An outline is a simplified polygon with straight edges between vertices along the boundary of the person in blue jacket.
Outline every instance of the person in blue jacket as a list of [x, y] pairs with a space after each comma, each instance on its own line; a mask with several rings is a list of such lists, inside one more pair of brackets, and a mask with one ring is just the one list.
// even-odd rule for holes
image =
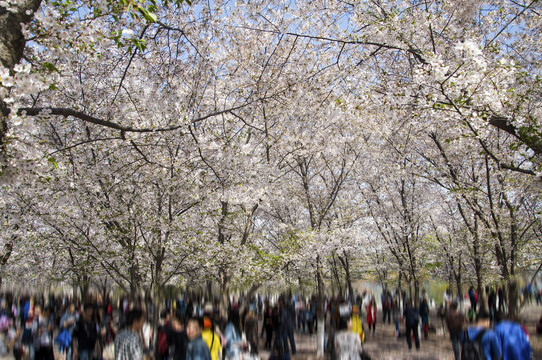
[[[475, 339], [481, 331], [486, 330], [481, 339], [481, 343], [484, 353], [486, 360], [500, 360], [502, 357], [502, 353], [500, 341], [498, 337], [494, 331], [490, 329], [490, 317], [488, 312], [484, 310], [480, 310], [477, 315], [477, 320], [476, 325], [467, 329], [466, 332], [468, 332], [469, 339]], [[463, 348], [466, 340], [465, 337], [465, 332], [461, 339], [461, 344]]]
[[502, 313], [496, 313], [496, 319], [495, 332], [500, 341], [502, 350], [503, 360], [530, 360], [532, 356], [532, 349], [528, 339], [520, 324], [512, 321], [506, 320]]

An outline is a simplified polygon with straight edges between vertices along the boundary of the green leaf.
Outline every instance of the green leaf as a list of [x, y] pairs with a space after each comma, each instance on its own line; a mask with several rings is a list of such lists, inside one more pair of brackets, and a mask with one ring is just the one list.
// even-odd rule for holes
[[42, 66], [43, 66], [44, 69], [49, 71], [52, 72], [54, 71], [60, 73], [60, 72], [52, 63], [48, 62], [44, 62]]
[[55, 168], [58, 168], [58, 163], [57, 163], [55, 158], [51, 155], [48, 155], [47, 158], [48, 162], [52, 164]]
[[142, 7], [139, 7], [138, 10], [142, 13], [144, 18], [149, 22], [153, 23], [157, 21], [157, 18], [155, 14], [150, 12], [146, 9]]

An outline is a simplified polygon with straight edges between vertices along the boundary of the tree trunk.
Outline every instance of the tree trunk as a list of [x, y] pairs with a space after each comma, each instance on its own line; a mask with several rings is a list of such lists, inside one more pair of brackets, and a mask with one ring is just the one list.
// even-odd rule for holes
[[[476, 287], [478, 295], [478, 309], [485, 309], [481, 306], [483, 305], [482, 298], [482, 292], [484, 292], [484, 286], [483, 279], [481, 273], [482, 272], [477, 272], [477, 285]], [[487, 305], [486, 303], [485, 311], [487, 311]]]
[[102, 290], [102, 301], [105, 303], [103, 304], [107, 304], [108, 300], [108, 290], [107, 279], [106, 277], [103, 283]]
[[416, 278], [413, 283], [414, 283], [414, 294], [415, 298], [414, 303], [417, 309], [418, 307], [419, 309], [420, 301], [420, 287], [419, 282]]
[[212, 303], [213, 299], [212, 282], [212, 280], [207, 280], [207, 297], [208, 301]]
[[[8, 11], [4, 6], [0, 6], [0, 65], [12, 72], [14, 66], [20, 62], [25, 48], [26, 40], [22, 32], [22, 25], [27, 24], [33, 19], [33, 14], [40, 6], [42, 0], [23, 0], [15, 2], [17, 8], [16, 11]], [[7, 118], [10, 110], [0, 94], [0, 175], [5, 168], [6, 160], [4, 157], [6, 153], [5, 146], [6, 135], [8, 128]]]
[[[13, 249], [13, 243], [11, 242], [7, 242], [4, 247], [4, 252], [0, 257], [0, 268], [4, 268], [8, 261], [12, 253]], [[0, 287], [1, 289], [3, 279], [0, 275]]]
[[153, 286], [152, 299], [153, 309], [151, 329], [152, 327], [152, 336], [151, 343], [155, 351], [155, 359], [160, 358], [158, 352], [158, 336], [159, 316], [162, 309], [162, 300], [160, 295], [162, 291], [162, 286], [158, 283]]
[[135, 265], [130, 266], [130, 285], [129, 283], [130, 290], [129, 299], [134, 303], [137, 301], [139, 288], [139, 284], [137, 278], [137, 269]]
[[349, 268], [350, 263], [349, 265], [348, 257], [345, 251], [343, 251], [344, 256], [344, 260], [342, 257], [338, 256], [339, 259], [345, 271], [346, 284], [348, 288], [350, 301], [353, 303], [355, 300], [355, 296], [352, 285], [350, 273]]
[[[482, 266], [480, 244], [480, 240], [478, 228], [478, 216], [474, 214], [474, 227], [475, 231], [473, 235], [474, 235], [473, 248], [474, 262], [477, 284], [477, 289], [479, 297], [480, 298], [481, 293], [484, 289], [484, 282], [482, 274]], [[487, 304], [486, 306], [486, 312], [487, 310]], [[478, 301], [480, 304], [480, 299]]]
[[166, 251], [165, 247], [160, 246], [157, 252], [157, 255], [154, 260], [155, 264], [154, 268], [154, 272], [151, 296], [153, 308], [152, 321], [151, 327], [152, 331], [152, 337], [150, 341], [151, 346], [155, 349], [155, 359], [160, 358], [158, 352], [158, 336], [159, 316], [162, 309], [162, 295], [164, 287], [162, 276], [163, 274], [162, 269], [162, 265], [165, 257]]
[[88, 301], [89, 289], [89, 276], [86, 274], [84, 274], [81, 278], [81, 282], [79, 286], [80, 286], [81, 296], [83, 303], [87, 301]]
[[229, 314], [228, 313], [229, 306], [230, 288], [230, 277], [226, 270], [221, 270], [221, 276], [220, 274], [221, 282], [221, 289], [220, 296], [221, 294], [220, 303], [220, 314], [223, 319], [227, 319]]
[[459, 300], [459, 304], [458, 304], [460, 307], [462, 313], [463, 311], [463, 303], [462, 298], [463, 300], [462, 291], [462, 287], [461, 280], [460, 277], [457, 281], [456, 279], [457, 293], [457, 297]]
[[488, 313], [489, 312], [489, 308], [487, 300], [487, 295], [485, 291], [485, 286], [482, 286], [482, 288], [480, 288], [480, 283], [477, 290], [478, 292], [478, 304], [477, 306], [479, 310], [477, 311], [483, 311]]
[[317, 358], [322, 358], [324, 355], [324, 348], [325, 336], [324, 332], [325, 322], [324, 296], [324, 287], [323, 280], [320, 267], [320, 256], [317, 256], [317, 291], [318, 295], [317, 306], [317, 314], [316, 312], [318, 330], [317, 331]]
[[458, 268], [457, 272], [454, 271], [455, 278], [457, 289], [457, 297], [459, 300], [459, 304], [461, 312], [463, 312], [463, 303], [462, 298], [463, 300], [462, 291], [462, 261], [461, 254], [459, 254], [458, 264]]
[[506, 284], [507, 284], [508, 302], [507, 300], [508, 308], [508, 316], [514, 320], [518, 320], [519, 316], [519, 307], [518, 288], [518, 284], [517, 280], [513, 279], [509, 279]]
[[403, 300], [402, 297], [402, 273], [400, 270], [399, 274], [398, 279], [397, 291], [399, 292], [401, 300]]
[[72, 300], [75, 304], [77, 302], [78, 298], [78, 293], [79, 289], [77, 283], [77, 281], [75, 275], [74, 276], [72, 280]]
[[344, 296], [341, 280], [339, 276], [337, 267], [336, 260], [335, 261], [336, 256], [337, 255], [333, 254], [333, 262], [332, 271], [337, 285], [338, 295], [339, 298], [343, 300]]

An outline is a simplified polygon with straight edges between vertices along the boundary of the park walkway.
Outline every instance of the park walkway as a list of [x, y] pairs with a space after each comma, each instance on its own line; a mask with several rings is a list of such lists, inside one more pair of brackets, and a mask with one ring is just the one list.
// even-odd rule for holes
[[[374, 337], [368, 334], [366, 336], [364, 347], [373, 360], [453, 360], [454, 358], [448, 331], [437, 334], [431, 333], [428, 340], [420, 339], [420, 350], [416, 351], [413, 340], [413, 349], [409, 351], [404, 333], [405, 329], [403, 324], [401, 324], [401, 336], [396, 339], [394, 325], [386, 323], [387, 324], [377, 323], [376, 332]], [[542, 311], [542, 307], [528, 306], [522, 310], [521, 316], [527, 321], [527, 326], [530, 334], [530, 340], [533, 351], [533, 359], [542, 359], [542, 336], [536, 335], [536, 323]], [[309, 335], [295, 333], [295, 337], [297, 352], [294, 360], [316, 360], [316, 334], [309, 338]], [[264, 340], [260, 338], [259, 346], [261, 359], [265, 360], [269, 358], [269, 351], [264, 349]], [[436, 320], [436, 316], [432, 316], [432, 320], [438, 330], [440, 326], [440, 321]], [[381, 313], [378, 319], [381, 320]]]
[[[421, 339], [421, 344], [420, 351], [416, 351], [413, 343], [413, 349], [410, 353], [403, 333], [399, 338], [395, 338], [395, 332], [393, 324], [390, 325], [377, 324], [376, 332], [374, 337], [367, 334], [365, 340], [364, 347], [373, 360], [390, 360], [394, 359], [415, 360], [444, 360], [453, 359], [453, 354], [450, 341], [443, 336], [430, 335], [429, 340], [425, 341]], [[297, 352], [295, 360], [316, 359], [316, 335], [309, 337], [308, 335], [295, 333], [295, 337]], [[262, 359], [268, 359], [269, 355], [269, 351], [263, 350], [259, 352]], [[263, 349], [264, 342], [260, 338], [259, 348]]]

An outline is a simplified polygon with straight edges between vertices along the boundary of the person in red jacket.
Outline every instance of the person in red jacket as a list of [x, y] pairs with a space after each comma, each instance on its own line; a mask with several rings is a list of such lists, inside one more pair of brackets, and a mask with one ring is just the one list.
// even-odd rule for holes
[[377, 309], [376, 302], [374, 296], [373, 296], [370, 301], [366, 308], [367, 317], [367, 321], [369, 332], [370, 332], [372, 327], [372, 332], [373, 336], [375, 335], [375, 331], [377, 319]]

